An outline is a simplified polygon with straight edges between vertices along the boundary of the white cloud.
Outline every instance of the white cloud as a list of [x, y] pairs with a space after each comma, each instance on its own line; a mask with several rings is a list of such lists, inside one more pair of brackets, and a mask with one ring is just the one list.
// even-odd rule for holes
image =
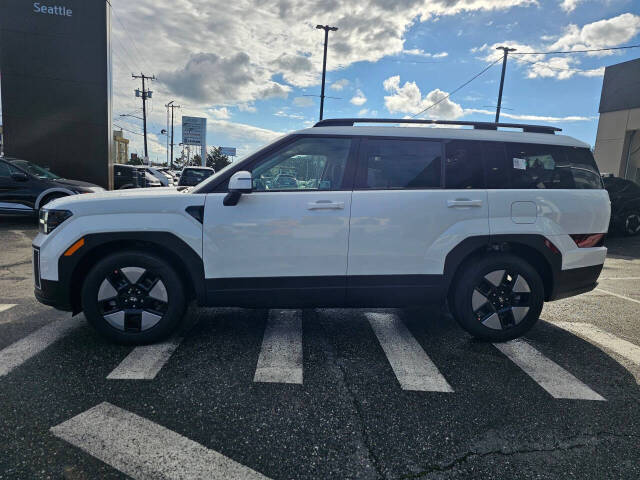
[[365, 104], [367, 100], [367, 99], [363, 92], [359, 89], [358, 88], [355, 95], [351, 98], [350, 103], [357, 106], [361, 106]]
[[239, 111], [253, 113], [257, 111], [256, 107], [251, 104], [245, 103], [240, 103], [242, 104], [238, 104], [238, 107]]
[[222, 107], [220, 108], [212, 108], [208, 110], [208, 112], [213, 118], [218, 119], [229, 119], [231, 115], [227, 107]]
[[410, 49], [408, 50], [403, 50], [402, 54], [403, 53], [409, 55], [421, 56], [427, 58], [443, 58], [448, 56], [448, 52], [430, 53], [425, 51], [421, 49]]
[[369, 109], [365, 108], [364, 108], [360, 110], [359, 109], [358, 116], [362, 117], [365, 116], [369, 113]]
[[560, 6], [565, 12], [569, 13], [573, 11], [582, 0], [562, 0], [560, 4]]
[[440, 89], [435, 89], [431, 91], [423, 97], [421, 92], [416, 83], [407, 81], [401, 87], [400, 82], [400, 75], [387, 78], [383, 83], [384, 90], [392, 94], [384, 97], [386, 109], [391, 113], [414, 114], [418, 114], [426, 108], [440, 101], [438, 104], [428, 110], [424, 115], [428, 118], [451, 119], [457, 119], [463, 115], [463, 110], [461, 106], [450, 99], [440, 100], [448, 94]]
[[311, 106], [315, 103], [314, 102], [312, 97], [297, 97], [293, 98], [293, 103], [295, 106], [302, 107], [307, 107]]
[[273, 114], [279, 117], [283, 117], [287, 118], [296, 119], [300, 120], [306, 118], [301, 114], [285, 112], [284, 110], [280, 110]]
[[342, 91], [345, 87], [349, 85], [349, 80], [345, 78], [343, 78], [333, 82], [330, 86], [330, 88], [337, 91]]
[[[567, 116], [563, 117], [534, 115], [528, 114], [513, 114], [502, 111], [500, 112], [501, 117], [509, 118], [515, 120], [526, 121], [549, 122], [568, 122], [591, 121], [597, 117], [589, 116]], [[464, 109], [464, 115], [477, 114], [481, 114], [495, 116], [495, 111], [491, 110], [477, 109], [468, 108], [470, 109]]]

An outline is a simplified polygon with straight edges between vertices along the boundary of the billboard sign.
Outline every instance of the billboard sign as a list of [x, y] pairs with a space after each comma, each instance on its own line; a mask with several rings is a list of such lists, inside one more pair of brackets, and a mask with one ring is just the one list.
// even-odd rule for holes
[[206, 118], [199, 117], [182, 116], [182, 143], [185, 145], [198, 145], [202, 148], [200, 153], [201, 157], [202, 165], [206, 165]]
[[236, 147], [219, 147], [220, 152], [222, 155], [234, 157], [236, 156]]

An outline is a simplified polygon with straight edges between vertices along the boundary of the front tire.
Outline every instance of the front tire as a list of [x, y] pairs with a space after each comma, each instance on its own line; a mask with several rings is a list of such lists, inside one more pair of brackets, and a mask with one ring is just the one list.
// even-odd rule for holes
[[544, 285], [538, 273], [530, 264], [518, 257], [510, 254], [498, 253], [488, 255], [464, 266], [455, 285], [452, 297], [455, 304], [453, 309], [456, 319], [463, 329], [475, 337], [485, 341], [500, 342], [517, 338], [532, 328], [538, 319], [544, 303]]
[[113, 254], [98, 262], [89, 272], [83, 284], [81, 295], [82, 306], [87, 320], [94, 328], [114, 342], [122, 344], [146, 344], [159, 341], [167, 337], [177, 328], [183, 317], [186, 305], [185, 291], [180, 276], [168, 262], [154, 255], [137, 251], [125, 251]]

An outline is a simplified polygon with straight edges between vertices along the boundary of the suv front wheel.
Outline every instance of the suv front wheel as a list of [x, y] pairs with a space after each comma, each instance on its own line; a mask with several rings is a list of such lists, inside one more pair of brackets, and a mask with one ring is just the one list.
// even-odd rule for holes
[[147, 253], [136, 251], [126, 251], [113, 254], [100, 261], [89, 271], [82, 288], [81, 299], [85, 317], [92, 326], [115, 342], [123, 344], [143, 344], [155, 342], [165, 338], [173, 332], [182, 319], [186, 304], [184, 288], [179, 275], [171, 265], [163, 259]]
[[538, 319], [544, 303], [544, 285], [537, 271], [529, 264], [517, 256], [499, 253], [486, 256], [464, 266], [454, 287], [455, 316], [461, 327], [475, 337], [483, 340], [495, 342], [505, 341], [521, 336], [533, 326]]

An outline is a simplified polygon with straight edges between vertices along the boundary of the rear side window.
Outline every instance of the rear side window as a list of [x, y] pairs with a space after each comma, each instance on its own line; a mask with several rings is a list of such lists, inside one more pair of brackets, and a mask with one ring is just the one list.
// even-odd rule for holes
[[597, 189], [602, 188], [600, 176], [589, 149], [537, 144], [506, 143], [506, 169], [510, 171], [510, 188], [519, 189]]
[[453, 140], [455, 141], [445, 141], [445, 188], [452, 189], [475, 189], [484, 188], [485, 183], [484, 178], [483, 159], [482, 155], [481, 142]]
[[368, 189], [420, 189], [439, 188], [441, 184], [442, 147], [440, 142], [415, 140], [387, 139], [371, 139], [364, 141], [361, 150], [361, 159], [358, 171], [357, 182], [357, 188]]

